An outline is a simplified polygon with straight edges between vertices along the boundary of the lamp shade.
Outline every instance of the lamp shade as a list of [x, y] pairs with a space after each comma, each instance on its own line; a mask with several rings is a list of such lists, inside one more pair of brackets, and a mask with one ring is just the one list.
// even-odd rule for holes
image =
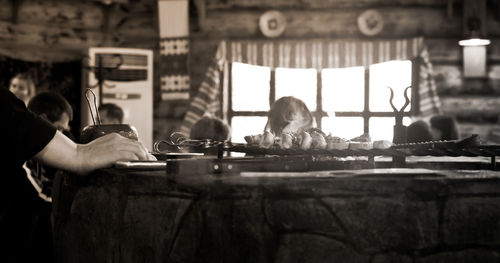
[[460, 46], [484, 46], [490, 44], [490, 40], [486, 36], [486, 0], [464, 0], [464, 11], [463, 30], [464, 38], [458, 42]]

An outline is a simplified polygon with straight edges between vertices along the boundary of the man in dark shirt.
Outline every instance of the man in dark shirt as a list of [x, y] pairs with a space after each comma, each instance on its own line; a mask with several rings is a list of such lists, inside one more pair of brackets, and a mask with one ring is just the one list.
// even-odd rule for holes
[[109, 167], [118, 160], [155, 160], [140, 142], [128, 139], [116, 134], [110, 134], [99, 138], [87, 144], [76, 144], [47, 122], [28, 111], [24, 103], [8, 90], [0, 88], [0, 138], [2, 142], [0, 146], [0, 256], [1, 262], [23, 262], [28, 251], [23, 251], [25, 233], [28, 222], [23, 221], [30, 216], [34, 208], [30, 205], [33, 195], [37, 194], [27, 181], [26, 175], [22, 166], [28, 159], [34, 158], [48, 165], [74, 172], [84, 174], [99, 168]]

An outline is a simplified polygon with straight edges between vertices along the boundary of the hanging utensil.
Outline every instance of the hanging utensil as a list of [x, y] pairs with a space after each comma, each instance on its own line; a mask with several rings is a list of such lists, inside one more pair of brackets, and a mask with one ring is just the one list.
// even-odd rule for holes
[[[94, 126], [99, 125], [101, 125], [101, 121], [98, 109], [97, 102], [97, 98], [94, 92], [89, 88], [87, 88], [85, 92], [86, 100], [88, 104], [89, 108], [89, 109]], [[93, 97], [93, 101], [94, 107], [96, 113], [96, 117], [94, 117], [94, 116], [90, 100], [89, 96], [89, 92], [91, 93]], [[96, 119], [97, 117], [97, 121], [96, 123]]]

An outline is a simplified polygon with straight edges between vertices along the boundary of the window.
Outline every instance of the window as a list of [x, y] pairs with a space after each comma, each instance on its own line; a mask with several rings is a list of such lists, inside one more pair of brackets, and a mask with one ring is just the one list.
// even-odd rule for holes
[[[245, 135], [262, 133], [267, 120], [266, 116], [273, 102], [283, 96], [293, 96], [302, 99], [315, 117], [316, 126], [327, 133], [349, 139], [368, 132], [373, 140], [392, 140], [394, 120], [394, 113], [389, 103], [390, 92], [388, 86], [394, 90], [393, 104], [400, 110], [405, 101], [403, 93], [407, 86], [417, 87], [412, 77], [414, 64], [411, 60], [391, 61], [372, 65], [368, 68], [360, 67], [323, 69], [320, 73], [314, 69], [299, 69], [277, 68], [273, 72], [270, 68], [239, 63], [232, 63], [229, 110], [228, 114], [232, 130], [232, 141], [237, 142], [244, 142]], [[411, 103], [405, 110], [404, 125], [410, 125]]]

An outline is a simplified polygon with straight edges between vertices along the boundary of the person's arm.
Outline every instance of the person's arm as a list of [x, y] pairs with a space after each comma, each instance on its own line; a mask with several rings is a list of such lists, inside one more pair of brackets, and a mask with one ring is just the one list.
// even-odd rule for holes
[[155, 160], [140, 142], [126, 138], [115, 133], [109, 134], [99, 138], [87, 144], [76, 144], [60, 132], [57, 132], [52, 139], [40, 152], [35, 155], [35, 158], [50, 166], [83, 174], [87, 173], [93, 170], [106, 167], [110, 167], [114, 162], [121, 160]]

